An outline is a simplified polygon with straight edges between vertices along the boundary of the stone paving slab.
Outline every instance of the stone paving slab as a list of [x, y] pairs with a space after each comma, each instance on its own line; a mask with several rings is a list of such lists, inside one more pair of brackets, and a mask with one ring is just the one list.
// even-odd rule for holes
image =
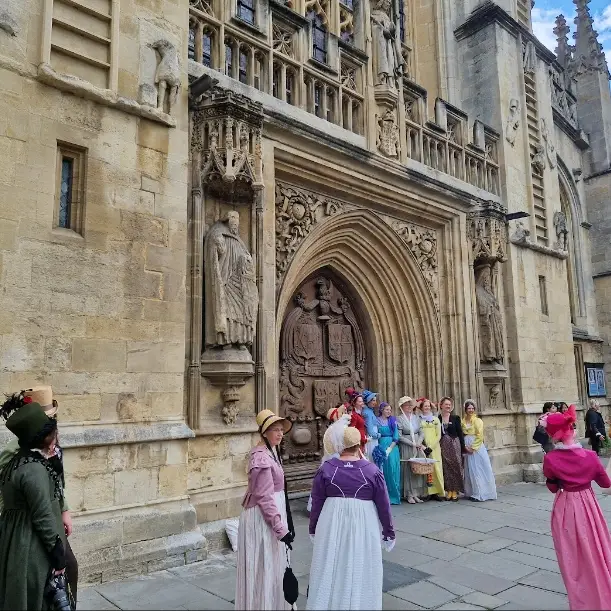
[[[403, 504], [392, 508], [398, 542], [392, 552], [383, 554], [384, 580], [383, 609], [418, 609], [521, 611], [525, 609], [567, 609], [568, 605], [550, 536], [550, 514], [554, 496], [543, 486], [534, 483], [499, 487], [499, 500], [482, 503], [472, 503], [461, 499], [458, 503], [432, 502], [416, 505]], [[235, 595], [236, 555], [232, 552], [214, 553], [207, 561], [143, 576], [81, 589], [78, 609], [108, 611], [136, 609], [168, 609], [177, 610], [232, 609]], [[308, 538], [308, 518], [305, 512], [306, 498], [291, 501], [297, 535], [291, 564], [301, 586], [296, 608], [305, 609], [313, 545]], [[611, 520], [611, 498], [600, 496], [603, 511]]]

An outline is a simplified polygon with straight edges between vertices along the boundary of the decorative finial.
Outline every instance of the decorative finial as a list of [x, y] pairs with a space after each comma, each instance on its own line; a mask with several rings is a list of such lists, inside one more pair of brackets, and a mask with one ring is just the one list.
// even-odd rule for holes
[[605, 72], [608, 76], [609, 73], [604, 53], [602, 47], [598, 41], [598, 33], [594, 30], [593, 25], [594, 21], [590, 14], [590, 10], [588, 6], [591, 0], [573, 0], [576, 7], [577, 14], [574, 21], [576, 25], [576, 30], [573, 37], [576, 42], [575, 47], [575, 71], [577, 75], [587, 71], [596, 71]]
[[562, 67], [567, 68], [570, 58], [571, 48], [568, 42], [568, 36], [570, 29], [567, 24], [565, 17], [562, 14], [557, 16], [555, 22], [556, 26], [553, 31], [557, 38], [557, 47], [555, 51], [558, 61]]

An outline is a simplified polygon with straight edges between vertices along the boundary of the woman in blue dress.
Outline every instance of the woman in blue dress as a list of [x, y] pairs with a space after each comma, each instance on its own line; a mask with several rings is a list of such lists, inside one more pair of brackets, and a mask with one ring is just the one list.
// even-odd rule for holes
[[392, 414], [392, 407], [387, 403], [384, 402], [380, 404], [378, 422], [379, 427], [378, 432], [380, 436], [378, 442], [379, 448], [385, 452], [385, 458], [383, 462], [382, 469], [390, 500], [391, 505], [401, 505], [401, 484], [400, 451], [398, 446], [400, 437], [397, 423], [395, 418]]

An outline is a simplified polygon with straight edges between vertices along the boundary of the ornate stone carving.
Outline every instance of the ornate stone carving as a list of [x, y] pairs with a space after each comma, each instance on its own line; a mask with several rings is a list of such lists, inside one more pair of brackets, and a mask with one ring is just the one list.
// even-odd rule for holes
[[378, 131], [377, 140], [377, 149], [383, 154], [388, 157], [397, 158], [399, 153], [399, 130], [396, 121], [396, 115], [394, 110], [387, 110], [382, 116], [377, 118]]
[[517, 221], [515, 230], [511, 237], [511, 242], [517, 245], [522, 243], [526, 243], [530, 237], [530, 229], [526, 228], [521, 221]]
[[431, 291], [435, 303], [438, 307], [438, 298], [439, 294], [438, 283], [437, 235], [434, 230], [426, 228], [413, 224], [402, 221], [396, 220], [390, 223], [392, 227], [405, 242], [415, 258]]
[[161, 38], [150, 46], [157, 51], [160, 57], [155, 74], [155, 83], [158, 89], [157, 94], [157, 108], [171, 115], [175, 104], [180, 86], [180, 66], [178, 52], [175, 46], [167, 40]]
[[365, 344], [357, 319], [350, 302], [329, 273], [322, 271], [320, 275], [305, 282], [298, 290], [293, 301], [293, 307], [285, 317], [280, 337], [280, 413], [296, 423], [284, 444], [290, 461], [304, 461], [317, 460], [323, 431], [317, 428], [316, 419], [322, 417], [340, 402], [347, 387], [362, 388], [366, 365]]
[[555, 147], [552, 141], [550, 133], [546, 122], [544, 118], [541, 118], [540, 122], [540, 126], [541, 136], [543, 140], [547, 158], [549, 162], [551, 168], [555, 168], [557, 163], [556, 158], [556, 154]]
[[474, 264], [485, 262], [492, 264], [507, 261], [507, 223], [505, 217], [505, 211], [503, 207], [493, 202], [489, 202], [478, 210], [469, 214], [467, 232], [471, 247], [471, 259]]
[[501, 388], [498, 384], [494, 384], [489, 387], [489, 410], [497, 410], [499, 407], [499, 397], [501, 393]]
[[397, 81], [402, 75], [405, 61], [402, 54], [401, 44], [397, 32], [397, 28], [391, 8], [391, 0], [375, 0], [372, 4], [371, 19], [373, 43], [373, 51], [374, 81], [375, 85], [384, 85], [394, 90], [397, 86]]
[[254, 188], [262, 183], [261, 143], [263, 116], [261, 104], [253, 101], [244, 96], [215, 87], [208, 98], [193, 104], [194, 108], [191, 148], [193, 152], [201, 153], [201, 179], [207, 191], [216, 196], [235, 202], [241, 201], [252, 202]]
[[348, 89], [355, 91], [357, 90], [356, 77], [356, 69], [346, 63], [342, 62], [341, 67], [341, 82], [342, 86]]
[[566, 251], [568, 247], [568, 234], [566, 214], [562, 211], [556, 211], [553, 216], [553, 220], [557, 241], [554, 247], [559, 250]]
[[540, 143], [535, 145], [535, 152], [532, 156], [531, 164], [533, 172], [538, 175], [543, 175], [544, 171], [546, 167], [545, 154], [545, 147]]
[[222, 411], [223, 420], [227, 425], [231, 425], [235, 424], [239, 413], [239, 407], [240, 393], [239, 388], [232, 386], [225, 389], [221, 394], [224, 404]]
[[233, 346], [244, 347], [252, 344], [255, 331], [258, 303], [258, 293], [253, 260], [246, 246], [239, 236], [239, 212], [231, 211], [226, 218], [214, 224], [205, 236], [204, 251], [205, 283], [205, 347]]
[[200, 10], [206, 14], [214, 17], [214, 13], [212, 9], [212, 0], [189, 0], [189, 6]]
[[[344, 210], [344, 203], [308, 191], [277, 182], [275, 198], [276, 206], [276, 277], [280, 281], [284, 275], [295, 253], [303, 240], [316, 224]], [[280, 287], [280, 282], [276, 286]]]
[[497, 295], [498, 290], [497, 283], [497, 269], [489, 263], [484, 263], [475, 267], [476, 298], [479, 326], [480, 360], [484, 363], [492, 363], [503, 364], [504, 356], [503, 322]]
[[510, 100], [509, 109], [509, 113], [506, 124], [505, 133], [505, 138], [513, 148], [517, 133], [520, 126], [520, 104], [519, 100], [514, 98]]
[[0, 11], [0, 29], [7, 33], [10, 36], [17, 36], [18, 27], [17, 22], [7, 11]]
[[289, 57], [294, 57], [293, 46], [293, 40], [294, 34], [293, 32], [281, 27], [276, 23], [274, 22], [272, 27], [273, 45], [274, 50], [284, 54]]

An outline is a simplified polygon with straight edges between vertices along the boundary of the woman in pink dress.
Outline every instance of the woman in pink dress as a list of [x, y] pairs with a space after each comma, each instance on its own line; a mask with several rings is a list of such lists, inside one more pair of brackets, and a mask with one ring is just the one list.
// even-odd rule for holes
[[548, 416], [544, 425], [552, 440], [556, 442], [555, 451], [545, 454], [543, 469], [549, 490], [556, 495], [552, 511], [551, 524], [552, 535], [560, 569], [568, 595], [570, 610], [602, 610], [611, 608], [611, 537], [604, 517], [591, 486], [592, 480], [605, 489], [611, 487], [611, 481], [595, 452], [583, 449], [576, 441], [574, 426], [576, 419], [575, 405], [571, 405], [566, 413], [553, 413]]

